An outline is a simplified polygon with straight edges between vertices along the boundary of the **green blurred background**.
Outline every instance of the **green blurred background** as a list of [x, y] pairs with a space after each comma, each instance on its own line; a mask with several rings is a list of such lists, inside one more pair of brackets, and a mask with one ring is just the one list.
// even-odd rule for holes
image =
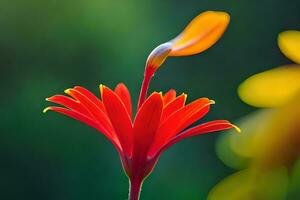
[[[240, 101], [236, 94], [236, 88], [242, 80], [255, 73], [290, 62], [280, 52], [277, 46], [277, 36], [280, 31], [300, 28], [300, 0], [280, 0], [245, 1], [188, 0], [184, 1], [160, 0], [143, 1], [139, 0], [60, 0], [0, 0], [0, 72], [1, 76], [0, 123], [0, 157], [0, 199], [52, 200], [113, 199], [127, 199], [128, 182], [122, 170], [117, 153], [106, 139], [93, 129], [71, 119], [54, 113], [42, 114], [43, 108], [49, 105], [44, 99], [54, 94], [62, 93], [64, 89], [81, 84], [97, 94], [100, 82], [113, 88], [118, 82], [124, 82], [132, 92], [135, 104], [142, 78], [146, 57], [155, 46], [176, 36], [191, 19], [201, 12], [207, 10], [222, 10], [231, 14], [230, 26], [220, 41], [206, 52], [195, 56], [188, 57], [170, 58], [158, 72], [151, 85], [151, 90], [165, 91], [170, 88], [175, 88], [179, 93], [188, 92], [190, 100], [202, 96], [206, 96], [218, 102], [204, 120], [215, 119], [227, 119], [234, 120], [254, 110]], [[205, 199], [210, 189], [219, 181], [233, 171], [217, 159], [215, 152], [215, 141], [221, 133], [195, 137], [179, 143], [163, 154], [154, 171], [144, 184], [142, 195], [142, 199]]]

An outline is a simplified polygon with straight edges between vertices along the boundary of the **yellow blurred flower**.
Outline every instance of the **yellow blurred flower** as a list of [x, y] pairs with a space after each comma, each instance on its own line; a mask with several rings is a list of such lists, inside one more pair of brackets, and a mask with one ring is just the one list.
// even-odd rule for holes
[[[272, 69], [255, 75], [249, 78], [241, 84], [238, 91], [240, 96], [243, 101], [251, 105], [264, 108], [249, 115], [240, 120], [239, 126], [243, 131], [244, 134], [239, 135], [233, 134], [227, 134], [220, 138], [217, 144], [217, 154], [224, 163], [231, 167], [240, 171], [224, 179], [213, 188], [208, 196], [208, 200], [272, 200], [299, 199], [300, 177], [300, 69], [300, 65], [294, 64]], [[300, 31], [287, 31], [280, 34], [278, 40], [281, 51], [292, 60], [296, 62], [300, 55], [299, 46]]]
[[288, 31], [286, 31], [279, 34], [278, 39], [278, 43], [279, 47], [285, 56], [286, 56], [291, 60], [298, 64], [300, 64], [300, 31], [292, 30]]
[[241, 99], [248, 104], [258, 107], [274, 107], [284, 105], [287, 101], [291, 100], [298, 90], [300, 90], [300, 70], [299, 66], [300, 62], [300, 31], [286, 31], [279, 34], [278, 41], [279, 46], [282, 52], [289, 58], [297, 63], [283, 66], [260, 73], [252, 76], [244, 81], [240, 86], [238, 90], [238, 93]]
[[287, 65], [280, 67], [276, 68], [256, 74], [245, 80], [240, 86], [238, 90], [239, 95], [242, 100], [247, 103], [253, 106], [260, 107], [274, 107], [278, 106], [283, 105], [292, 98], [297, 92], [300, 88], [300, 69], [299, 65]]

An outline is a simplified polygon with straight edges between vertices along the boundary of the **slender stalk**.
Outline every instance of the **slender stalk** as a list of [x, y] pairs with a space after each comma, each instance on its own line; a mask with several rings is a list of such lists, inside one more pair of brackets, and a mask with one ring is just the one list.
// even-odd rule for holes
[[129, 195], [128, 200], [139, 200], [142, 184], [142, 181], [141, 181], [138, 179], [132, 179], [134, 180], [130, 180], [129, 191]]
[[141, 106], [144, 102], [146, 98], [148, 89], [149, 87], [150, 82], [153, 76], [153, 74], [146, 70], [145, 73], [143, 82], [141, 87], [139, 99], [138, 104], [138, 108], [142, 107]]

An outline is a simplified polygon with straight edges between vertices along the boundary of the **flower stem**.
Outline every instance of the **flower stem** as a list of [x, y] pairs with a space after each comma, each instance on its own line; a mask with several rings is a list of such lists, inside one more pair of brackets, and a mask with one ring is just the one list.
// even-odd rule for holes
[[129, 193], [129, 195], [128, 200], [139, 200], [142, 184], [142, 181], [141, 181], [138, 179], [132, 179], [134, 180], [130, 180]]
[[148, 73], [147, 69], [144, 76], [144, 78], [141, 89], [139, 99], [138, 106], [138, 110], [144, 102], [147, 96], [147, 91], [149, 87], [150, 82], [153, 76], [153, 74], [149, 73]]

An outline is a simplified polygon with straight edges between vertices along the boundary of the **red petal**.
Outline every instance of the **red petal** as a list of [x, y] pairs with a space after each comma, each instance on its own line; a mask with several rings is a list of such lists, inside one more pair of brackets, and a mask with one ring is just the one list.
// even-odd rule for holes
[[186, 99], [186, 95], [184, 94], [181, 95], [177, 97], [177, 98], [170, 102], [164, 107], [163, 112], [161, 119], [161, 123], [162, 123], [172, 114], [176, 111], [183, 107], [185, 103]]
[[210, 109], [210, 105], [215, 103], [213, 102], [215, 101], [211, 101], [207, 103], [203, 105], [204, 106], [198, 109], [194, 111], [196, 112], [191, 113], [191, 114], [186, 120], [180, 127], [180, 131], [183, 130], [194, 123], [195, 122], [200, 119], [208, 113]]
[[94, 128], [105, 135], [114, 145], [117, 149], [119, 152], [120, 148], [120, 145], [117, 139], [113, 138], [110, 133], [105, 127], [98, 123], [94, 121], [90, 118], [76, 111], [54, 106], [50, 106], [52, 107], [48, 107], [43, 111], [45, 112], [49, 110], [51, 110], [65, 115], [75, 119], [86, 124], [91, 127]]
[[103, 85], [102, 90], [103, 90], [102, 95], [104, 105], [111, 122], [118, 137], [121, 144], [123, 150], [125, 154], [129, 157], [131, 156], [132, 148], [132, 132], [133, 130], [130, 117], [123, 103], [119, 97], [111, 90]]
[[163, 104], [162, 95], [156, 92], [155, 92], [150, 95], [150, 96], [143, 104], [141, 108], [139, 110], [136, 116], [134, 123], [134, 143], [133, 156], [141, 156], [147, 154], [147, 153], [156, 133], [160, 120], [163, 107]]
[[114, 131], [111, 124], [110, 125], [110, 121], [108, 117], [99, 106], [98, 106], [91, 100], [83, 94], [77, 90], [73, 89], [69, 89], [65, 91], [68, 94], [82, 103], [82, 104], [89, 112], [95, 119], [97, 121], [102, 125], [113, 134]]
[[59, 104], [66, 107], [70, 109], [78, 112], [91, 118], [93, 118], [86, 108], [82, 105], [81, 104], [80, 102], [73, 99], [69, 97], [62, 95], [55, 95], [46, 99], [47, 101]]
[[212, 132], [214, 132], [227, 129], [234, 128], [236, 127], [228, 121], [226, 120], [214, 120], [216, 121], [212, 121], [204, 123], [186, 130], [178, 135], [179, 138], [181, 139], [197, 135]]
[[216, 121], [212, 121], [205, 123], [199, 125], [191, 128], [181, 133], [174, 137], [161, 148], [159, 149], [157, 149], [157, 151], [150, 155], [148, 156], [151, 157], [157, 156], [159, 155], [165, 150], [179, 141], [186, 138], [197, 135], [213, 132], [224, 130], [232, 128], [236, 128], [238, 132], [239, 130], [239, 128], [229, 122], [230, 121], [224, 120], [214, 120]]
[[104, 113], [105, 111], [105, 109], [102, 101], [96, 96], [91, 92], [83, 87], [79, 86], [75, 86], [74, 89], [81, 93], [85, 96], [96, 105], [97, 105], [97, 107], [103, 111]]
[[122, 101], [125, 106], [130, 117], [132, 116], [132, 105], [131, 100], [130, 93], [126, 86], [122, 83], [120, 83], [116, 86], [115, 91], [115, 92], [119, 97]]
[[173, 101], [176, 97], [176, 91], [173, 89], [171, 89], [166, 93], [165, 94], [163, 97], [163, 101], [165, 107], [169, 102]]
[[155, 140], [151, 148], [150, 153], [151, 154], [161, 147], [162, 146], [179, 132], [199, 119], [205, 114], [207, 113], [209, 108], [212, 101], [207, 98], [200, 98], [182, 108], [173, 114], [167, 119], [165, 121], [159, 128], [155, 138]]

